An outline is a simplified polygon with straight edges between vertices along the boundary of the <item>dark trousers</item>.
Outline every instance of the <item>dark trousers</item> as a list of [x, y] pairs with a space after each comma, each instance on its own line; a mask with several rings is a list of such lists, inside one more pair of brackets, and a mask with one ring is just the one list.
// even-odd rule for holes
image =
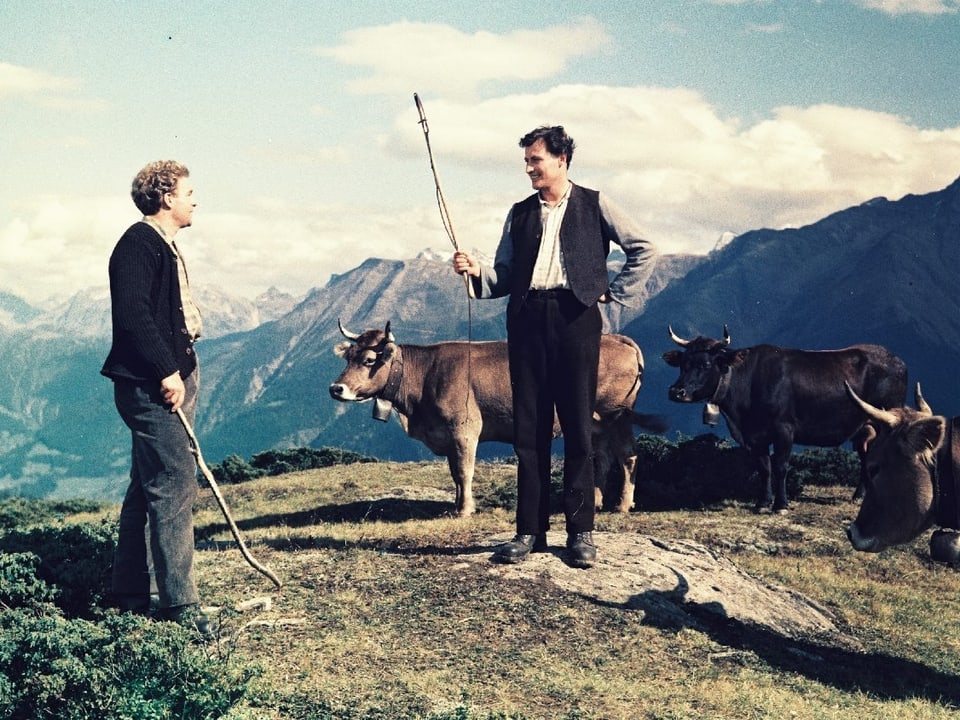
[[[198, 494], [197, 469], [188, 436], [178, 416], [172, 413], [162, 399], [159, 382], [142, 383], [114, 380], [115, 403], [119, 413], [131, 432], [132, 442], [130, 481], [120, 512], [119, 533], [112, 574], [112, 591], [119, 595], [147, 597], [155, 586], [161, 609], [200, 602], [193, 569], [194, 548], [193, 506]], [[186, 398], [182, 410], [192, 426], [195, 420], [198, 369], [185, 379]]]
[[568, 533], [592, 531], [594, 521], [594, 486], [591, 430], [596, 394], [602, 319], [597, 305], [584, 306], [568, 291], [531, 292], [523, 305], [508, 313], [509, 364], [513, 398], [514, 446], [518, 461], [517, 533], [536, 534], [549, 530], [550, 506], [550, 479], [554, 408], [559, 419], [564, 441], [563, 486], [563, 505]]

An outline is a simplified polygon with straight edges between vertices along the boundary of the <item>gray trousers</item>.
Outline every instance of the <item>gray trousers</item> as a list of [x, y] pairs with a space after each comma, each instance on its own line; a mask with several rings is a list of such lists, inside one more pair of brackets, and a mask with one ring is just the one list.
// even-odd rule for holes
[[[198, 494], [197, 467], [188, 436], [178, 416], [170, 411], [162, 397], [159, 382], [144, 383], [114, 380], [115, 405], [124, 423], [130, 428], [132, 439], [130, 482], [121, 508], [118, 539], [112, 574], [113, 594], [148, 598], [153, 590], [158, 594], [160, 608], [175, 607], [199, 602], [193, 567], [194, 545], [193, 506]], [[199, 367], [185, 379], [186, 397], [182, 410], [192, 426], [195, 421]]]

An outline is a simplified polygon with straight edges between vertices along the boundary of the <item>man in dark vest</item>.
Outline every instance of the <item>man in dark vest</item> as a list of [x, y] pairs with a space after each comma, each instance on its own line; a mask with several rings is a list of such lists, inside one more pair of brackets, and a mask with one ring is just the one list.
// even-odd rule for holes
[[[536, 193], [513, 206], [508, 215], [492, 268], [461, 251], [454, 254], [453, 267], [458, 274], [468, 273], [471, 296], [481, 298], [510, 297], [506, 313], [514, 423], [514, 446], [518, 461], [517, 537], [496, 549], [495, 559], [510, 563], [520, 562], [532, 552], [545, 551], [550, 512], [550, 479], [553, 418], [555, 408], [564, 437], [563, 499], [570, 564], [588, 568], [596, 562], [597, 551], [591, 534], [594, 528], [594, 487], [591, 428], [596, 391], [602, 321], [598, 303], [616, 302], [630, 307], [652, 272], [657, 250], [651, 242], [642, 238], [635, 224], [600, 192], [571, 184], [567, 174], [576, 144], [561, 126], [537, 128], [520, 139], [527, 174]], [[612, 241], [621, 247], [627, 257], [618, 275], [610, 282], [606, 262]]]

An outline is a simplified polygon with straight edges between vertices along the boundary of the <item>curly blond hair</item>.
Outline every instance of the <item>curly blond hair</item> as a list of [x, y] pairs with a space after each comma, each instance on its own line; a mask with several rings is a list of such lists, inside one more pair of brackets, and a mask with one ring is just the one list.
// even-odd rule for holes
[[178, 162], [170, 160], [152, 162], [147, 165], [137, 174], [132, 183], [131, 196], [136, 207], [146, 216], [155, 215], [162, 208], [162, 198], [165, 193], [174, 192], [179, 178], [189, 176], [189, 171], [186, 166]]

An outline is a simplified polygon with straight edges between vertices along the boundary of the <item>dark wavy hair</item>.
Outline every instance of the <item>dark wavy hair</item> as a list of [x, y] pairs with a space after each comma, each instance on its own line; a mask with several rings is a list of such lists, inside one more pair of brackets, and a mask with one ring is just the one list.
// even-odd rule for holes
[[189, 176], [189, 171], [185, 165], [171, 160], [152, 162], [147, 165], [137, 174], [132, 183], [131, 196], [136, 207], [146, 216], [155, 215], [162, 208], [162, 199], [164, 194], [174, 192], [179, 178]]
[[566, 155], [567, 167], [570, 166], [576, 145], [572, 137], [567, 134], [563, 126], [541, 126], [531, 131], [522, 137], [519, 142], [520, 147], [526, 148], [532, 145], [537, 141], [542, 139], [548, 152], [555, 156]]

